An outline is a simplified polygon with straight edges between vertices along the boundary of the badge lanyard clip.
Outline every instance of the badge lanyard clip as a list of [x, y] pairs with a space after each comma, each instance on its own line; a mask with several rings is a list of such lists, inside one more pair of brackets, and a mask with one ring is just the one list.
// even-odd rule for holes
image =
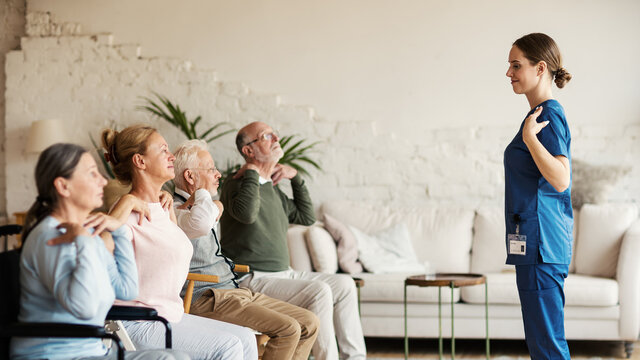
[[526, 235], [520, 235], [519, 231], [520, 227], [521, 218], [519, 214], [514, 214], [513, 218], [515, 225], [515, 234], [508, 234], [509, 246], [509, 254], [516, 255], [526, 255]]

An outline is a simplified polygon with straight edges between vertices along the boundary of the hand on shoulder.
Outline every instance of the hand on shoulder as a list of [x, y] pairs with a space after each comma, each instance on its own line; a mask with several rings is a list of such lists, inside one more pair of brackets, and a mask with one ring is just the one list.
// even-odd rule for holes
[[274, 185], [276, 185], [283, 179], [291, 179], [297, 175], [297, 170], [291, 166], [282, 164], [277, 164], [274, 169], [271, 175], [272, 180]]

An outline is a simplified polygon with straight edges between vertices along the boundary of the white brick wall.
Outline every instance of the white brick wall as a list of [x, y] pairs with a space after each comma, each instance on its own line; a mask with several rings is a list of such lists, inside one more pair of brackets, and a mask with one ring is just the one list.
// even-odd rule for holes
[[0, 224], [5, 222], [6, 213], [6, 196], [5, 167], [6, 159], [5, 120], [5, 84], [6, 80], [5, 73], [5, 55], [7, 52], [17, 48], [20, 44], [20, 37], [24, 35], [25, 31], [25, 15], [26, 7], [25, 0], [8, 0], [0, 2], [0, 140]]
[[[503, 201], [502, 151], [517, 131], [517, 125], [448, 127], [446, 120], [433, 128], [416, 127], [416, 132], [409, 139], [379, 131], [376, 123], [367, 119], [331, 119], [316, 115], [312, 107], [284, 103], [278, 94], [258, 92], [239, 82], [218, 81], [215, 72], [198, 68], [185, 59], [146, 58], [138, 45], [123, 45], [108, 34], [80, 35], [78, 25], [54, 24], [48, 14], [31, 13], [27, 28], [30, 36], [22, 40], [23, 50], [9, 53], [7, 59], [6, 167], [7, 179], [7, 211], [25, 210], [35, 195], [32, 174], [36, 158], [23, 152], [27, 128], [35, 120], [55, 117], [64, 119], [69, 140], [90, 147], [88, 132], [97, 137], [101, 128], [115, 124], [120, 128], [138, 122], [149, 122], [160, 130], [173, 148], [185, 138], [167, 122], [154, 119], [135, 109], [141, 103], [140, 96], [150, 96], [153, 90], [177, 102], [191, 118], [202, 114], [202, 128], [220, 121], [229, 121], [238, 128], [253, 120], [266, 120], [283, 135], [298, 134], [312, 141], [321, 141], [316, 155], [325, 172], [312, 171], [313, 179], [308, 181], [315, 203], [338, 198], [386, 202], [414, 202], [453, 203], [474, 206], [485, 204], [501, 205]], [[631, 174], [620, 183], [611, 197], [615, 201], [640, 201], [640, 182], [631, 179], [639, 179], [640, 125], [630, 125], [623, 129], [581, 126], [569, 118], [573, 131], [573, 156], [597, 164], [623, 164], [634, 166]], [[212, 143], [211, 149], [218, 166], [223, 168], [228, 160], [240, 161], [234, 145], [234, 136], [229, 135]]]

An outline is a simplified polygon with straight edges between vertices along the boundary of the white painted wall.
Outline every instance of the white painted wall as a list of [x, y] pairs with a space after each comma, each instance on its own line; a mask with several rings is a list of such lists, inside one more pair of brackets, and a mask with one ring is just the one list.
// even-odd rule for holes
[[573, 124], [626, 124], [640, 121], [640, 109], [636, 104], [640, 89], [640, 67], [636, 66], [640, 53], [640, 3], [636, 0], [609, 1], [603, 0], [539, 1], [535, 3], [503, 0], [392, 0], [263, 0], [241, 1], [213, 0], [55, 0], [28, 0], [29, 9], [52, 11], [60, 21], [80, 22], [87, 32], [113, 32], [118, 41], [143, 44], [145, 54], [188, 58], [200, 67], [217, 69], [221, 80], [241, 81], [258, 90], [283, 94], [285, 102], [313, 105], [322, 116], [337, 119], [365, 119], [377, 121], [385, 131], [393, 131], [402, 136], [418, 137], [421, 129], [475, 124], [498, 125], [517, 123], [526, 108], [526, 100], [513, 94], [504, 75], [509, 46], [517, 37], [530, 32], [546, 32], [556, 39], [564, 54], [566, 68], [576, 76], [566, 89], [556, 94], [566, 108]]
[[[115, 120], [123, 124], [146, 118], [133, 110], [136, 96], [151, 88], [174, 96], [193, 113], [227, 118], [239, 126], [257, 117], [282, 126], [281, 133], [300, 133], [314, 140], [326, 141], [321, 159], [326, 171], [310, 181], [315, 202], [341, 197], [379, 201], [464, 203], [473, 205], [502, 202], [502, 150], [513, 135], [527, 110], [526, 100], [513, 94], [505, 74], [508, 49], [515, 38], [532, 31], [545, 31], [557, 40], [565, 56], [565, 67], [575, 76], [566, 88], [555, 93], [566, 109], [573, 132], [573, 155], [593, 163], [635, 166], [630, 175], [617, 187], [611, 197], [615, 201], [640, 201], [639, 167], [640, 107], [636, 104], [640, 88], [640, 67], [634, 65], [640, 53], [639, 1], [544, 1], [536, 3], [501, 1], [412, 1], [406, 0], [300, 1], [142, 0], [133, 1], [119, 0], [28, 0], [28, 11], [50, 11], [59, 22], [79, 22], [86, 33], [113, 32], [116, 43], [141, 43], [143, 59], [132, 56], [126, 60], [101, 56], [90, 41], [69, 37], [51, 42], [24, 41], [31, 46], [11, 56], [15, 71], [12, 108], [13, 123], [6, 126], [15, 139], [23, 137], [30, 122], [57, 112], [68, 118], [76, 134], [84, 134]], [[21, 181], [28, 181], [32, 164], [17, 141], [11, 157]], [[7, 200], [9, 208], [21, 209], [30, 201], [29, 188]], [[193, 61], [195, 71], [182, 71], [180, 63], [161, 59], [166, 56]], [[281, 115], [304, 105], [313, 106], [316, 115]], [[246, 92], [227, 94], [222, 90], [240, 82], [247, 85]], [[227, 149], [214, 149], [225, 159], [234, 155], [231, 137]], [[28, 91], [45, 87], [55, 91], [54, 102], [44, 90], [34, 95]], [[183, 75], [201, 85], [186, 85]], [[217, 79], [204, 68], [217, 69]], [[78, 135], [78, 141], [87, 145], [89, 141]], [[180, 138], [169, 133], [170, 140], [177, 142]], [[48, 65], [57, 73], [49, 77]]]

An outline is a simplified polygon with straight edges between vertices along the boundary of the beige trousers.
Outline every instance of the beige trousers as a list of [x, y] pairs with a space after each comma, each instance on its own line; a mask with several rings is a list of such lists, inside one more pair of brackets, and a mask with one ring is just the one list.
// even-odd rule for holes
[[290, 359], [301, 360], [307, 359], [318, 334], [319, 320], [312, 312], [294, 305], [272, 298], [263, 294], [254, 292], [246, 288], [236, 289], [211, 289], [207, 291], [192, 304], [190, 313], [196, 315], [247, 327], [267, 335], [270, 339], [267, 343], [263, 356], [263, 360], [286, 360]]

